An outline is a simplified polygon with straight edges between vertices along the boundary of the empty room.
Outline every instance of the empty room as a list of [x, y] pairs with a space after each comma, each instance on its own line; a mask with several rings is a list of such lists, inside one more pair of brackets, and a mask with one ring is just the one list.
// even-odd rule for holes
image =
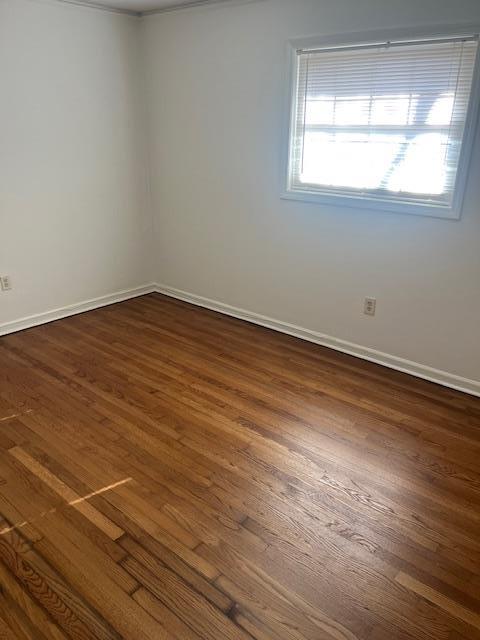
[[0, 640], [480, 640], [480, 1], [469, 0], [0, 0]]

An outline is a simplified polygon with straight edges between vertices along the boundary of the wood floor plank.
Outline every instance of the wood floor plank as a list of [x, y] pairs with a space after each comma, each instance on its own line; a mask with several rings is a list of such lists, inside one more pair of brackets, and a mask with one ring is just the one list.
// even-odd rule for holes
[[14, 447], [8, 451], [12, 455], [50, 487], [83, 515], [87, 518], [97, 527], [113, 540], [116, 540], [124, 535], [125, 532], [110, 521], [97, 511], [86, 501], [85, 497], [81, 497], [28, 454], [27, 452], [20, 447]]
[[463, 620], [468, 624], [480, 630], [480, 613], [471, 611], [435, 590], [412, 577], [402, 572], [396, 576], [395, 580], [404, 587], [414, 592], [423, 598], [436, 605], [442, 609], [448, 612], [455, 617]]
[[0, 617], [0, 640], [21, 640], [18, 635], [15, 635], [12, 630], [7, 624], [4, 619]]
[[130, 538], [126, 537], [121, 542], [122, 546], [130, 556], [149, 569], [152, 573], [157, 574], [158, 569], [162, 570], [166, 567], [182, 579], [189, 586], [208, 600], [222, 612], [227, 613], [233, 605], [232, 601], [220, 591], [194, 571], [179, 558], [170, 552], [162, 545], [150, 538], [142, 538], [139, 544]]
[[154, 529], [153, 533], [149, 533], [134, 520], [127, 515], [128, 507], [124, 510], [117, 508], [109, 502], [102, 496], [97, 496], [91, 499], [98, 510], [102, 512], [125, 529], [130, 536], [137, 541], [142, 541], [150, 550], [150, 545], [155, 545], [159, 544], [171, 553], [208, 580], [214, 580], [219, 574], [219, 570], [202, 558], [193, 550], [186, 546], [166, 532], [159, 529]]
[[153, 294], [0, 338], [0, 638], [23, 640], [405, 640], [480, 640], [480, 400], [367, 362], [174, 300]]
[[[39, 542], [35, 543], [35, 548], [38, 550], [54, 564], [61, 566], [60, 573], [66, 568], [61, 565], [62, 557], [71, 567], [83, 572], [88, 572], [92, 575], [98, 573], [104, 575], [126, 594], [133, 592], [137, 586], [136, 581], [105, 553], [97, 546], [91, 544], [91, 539], [87, 536], [59, 511], [47, 514], [37, 521], [37, 526], [44, 536]], [[84, 554], [86, 549], [90, 550], [88, 554]], [[55, 555], [58, 550], [62, 555]]]
[[145, 588], [159, 599], [202, 638], [208, 640], [213, 637], [223, 638], [227, 640], [248, 640], [248, 636], [225, 615], [205, 598], [192, 589], [182, 580], [167, 568], [158, 569], [153, 573], [133, 558], [127, 558], [122, 564], [133, 576], [143, 584]]
[[176, 638], [183, 640], [200, 640], [200, 636], [179, 618], [166, 606], [157, 598], [144, 588], [141, 588], [133, 594], [133, 598], [140, 606], [157, 620], [160, 624], [168, 629], [174, 634]]
[[2, 592], [0, 596], [0, 615], [11, 624], [17, 635], [33, 640], [66, 640], [68, 637], [50, 617], [47, 611], [21, 585], [4, 564], [0, 562], [0, 580], [2, 587]]
[[[67, 635], [75, 640], [101, 638], [105, 640], [115, 640], [115, 634], [104, 633], [98, 634], [98, 625], [95, 631], [85, 622], [85, 618], [80, 609], [74, 610], [62, 596], [61, 590], [57, 589], [51, 580], [37, 571], [23, 554], [19, 554], [12, 545], [11, 546], [5, 536], [0, 541], [0, 560], [22, 586], [25, 591], [50, 615], [60, 628], [64, 629]], [[49, 627], [49, 637], [53, 638], [57, 637], [53, 627]], [[32, 619], [33, 623], [38, 624], [38, 619]]]

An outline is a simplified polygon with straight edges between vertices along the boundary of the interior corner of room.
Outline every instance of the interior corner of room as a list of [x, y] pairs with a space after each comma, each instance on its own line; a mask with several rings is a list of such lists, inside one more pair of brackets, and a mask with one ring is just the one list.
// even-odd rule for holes
[[0, 640], [480, 640], [480, 0], [0, 0]]
[[[10, 276], [11, 288], [0, 295], [0, 333], [9, 332], [155, 290], [268, 326], [475, 394], [480, 394], [479, 190], [480, 146], [477, 132], [466, 177], [460, 220], [386, 213], [381, 207], [339, 205], [284, 197], [285, 122], [288, 117], [288, 43], [296, 39], [397, 30], [410, 34], [432, 24], [431, 2], [409, 0], [403, 3], [327, 2], [276, 0], [201, 3], [177, 9], [139, 15], [121, 2], [104, 3], [118, 8], [107, 12], [80, 2], [49, 0], [4, 0], [0, 6], [0, 48], [2, 147], [0, 157], [0, 275]], [[472, 25], [480, 23], [479, 4], [473, 0], [435, 6], [435, 25]], [[376, 299], [376, 316], [364, 315], [364, 301]]]

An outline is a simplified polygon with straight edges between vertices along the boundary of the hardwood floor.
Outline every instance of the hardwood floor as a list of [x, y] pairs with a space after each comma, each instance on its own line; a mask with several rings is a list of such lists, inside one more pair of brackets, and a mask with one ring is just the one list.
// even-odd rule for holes
[[154, 294], [0, 338], [0, 639], [39, 640], [168, 640], [447, 640], [480, 640], [480, 400], [332, 351]]

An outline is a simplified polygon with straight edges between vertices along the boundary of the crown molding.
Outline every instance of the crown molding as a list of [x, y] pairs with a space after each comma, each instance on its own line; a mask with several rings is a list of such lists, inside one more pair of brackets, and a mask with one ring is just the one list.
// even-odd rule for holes
[[141, 17], [142, 13], [136, 11], [125, 9], [118, 8], [107, 6], [99, 2], [92, 1], [88, 0], [54, 0], [60, 3], [83, 7], [113, 13], [125, 15], [138, 18]]
[[82, 7], [139, 18], [186, 9], [210, 5], [237, 4], [248, 4], [253, 2], [257, 2], [260, 0], [191, 0], [186, 3], [173, 5], [161, 8], [144, 11], [136, 11], [127, 9], [117, 8], [105, 5], [102, 2], [93, 0], [52, 0], [59, 3]]
[[[144, 11], [140, 13], [140, 17], [146, 17], [159, 14], [176, 11], [208, 5], [217, 5], [229, 3], [233, 4], [231, 0], [191, 0], [190, 2], [168, 6], [166, 7]], [[254, 1], [252, 0], [244, 0], [244, 2]]]

